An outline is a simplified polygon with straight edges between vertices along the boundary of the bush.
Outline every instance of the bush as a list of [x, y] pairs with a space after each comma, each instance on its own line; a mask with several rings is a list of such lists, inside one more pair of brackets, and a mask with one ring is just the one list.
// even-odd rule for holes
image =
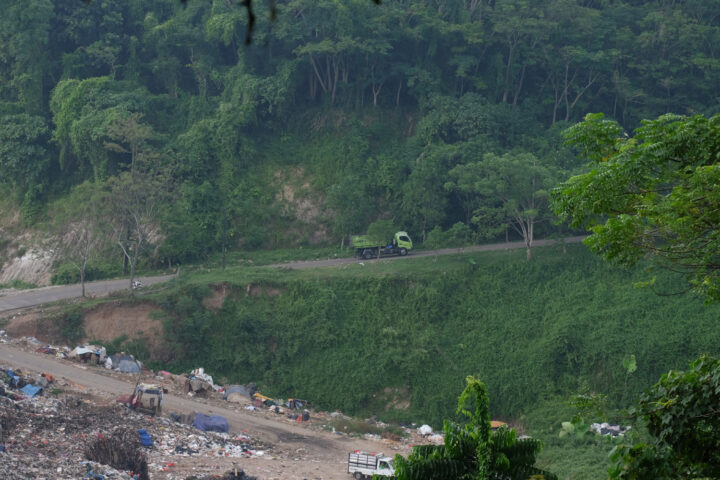
[[[106, 263], [95, 263], [87, 265], [86, 270], [85, 280], [90, 281], [111, 278], [121, 273], [119, 265], [105, 262]], [[72, 264], [63, 264], [57, 268], [51, 278], [51, 284], [56, 285], [63, 285], [80, 283], [80, 272], [78, 268]]]
[[85, 335], [83, 324], [83, 315], [78, 311], [67, 314], [60, 320], [61, 328], [61, 335], [67, 340], [72, 343], [82, 339]]
[[445, 232], [443, 232], [441, 227], [437, 226], [429, 232], [424, 245], [430, 248], [452, 248], [470, 244], [473, 233], [470, 227], [461, 222], [458, 222]]

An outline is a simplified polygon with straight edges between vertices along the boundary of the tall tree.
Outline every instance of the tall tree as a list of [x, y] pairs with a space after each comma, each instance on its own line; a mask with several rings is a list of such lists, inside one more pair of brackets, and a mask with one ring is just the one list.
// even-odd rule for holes
[[85, 182], [73, 188], [66, 202], [63, 202], [64, 210], [54, 217], [59, 238], [60, 257], [64, 261], [73, 265], [79, 271], [82, 297], [85, 297], [85, 287], [87, 267], [92, 258], [108, 246], [108, 242], [110, 226], [104, 208], [104, 194], [102, 187], [89, 182]]
[[[522, 238], [525, 244], [527, 260], [531, 259], [531, 250], [534, 239], [536, 224], [549, 220], [551, 213], [549, 206], [549, 189], [555, 185], [557, 174], [551, 167], [544, 165], [531, 153], [509, 153], [502, 156], [487, 153], [482, 161], [471, 167], [477, 174], [474, 187], [479, 196], [483, 198], [483, 205], [477, 210], [473, 221], [477, 223], [480, 232], [489, 227], [489, 232], [494, 233], [500, 227], [506, 225], [516, 231]], [[487, 220], [494, 218], [502, 219], [502, 225], [484, 224]]]
[[108, 180], [109, 193], [108, 200], [108, 207], [113, 213], [114, 238], [128, 264], [130, 273], [129, 286], [132, 289], [138, 261], [153, 237], [159, 234], [159, 212], [163, 203], [168, 201], [166, 178], [162, 175], [151, 172], [137, 172], [124, 172]]

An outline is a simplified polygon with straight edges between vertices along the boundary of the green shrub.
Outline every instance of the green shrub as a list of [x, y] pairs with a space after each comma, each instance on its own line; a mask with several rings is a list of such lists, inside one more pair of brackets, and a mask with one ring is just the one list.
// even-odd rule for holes
[[[105, 279], [115, 277], [121, 273], [121, 268], [118, 264], [104, 262], [100, 263], [88, 263], [86, 270], [85, 281], [91, 281]], [[51, 277], [51, 284], [56, 285], [63, 285], [80, 283], [80, 271], [74, 264], [63, 264], [55, 269], [55, 273]]]
[[60, 333], [68, 342], [73, 343], [77, 342], [85, 336], [85, 333], [83, 325], [83, 316], [80, 310], [65, 314], [60, 320]]
[[472, 244], [473, 231], [465, 223], [458, 222], [449, 229], [443, 232], [442, 228], [437, 226], [430, 231], [424, 244], [426, 247], [435, 249], [440, 248], [452, 248]]

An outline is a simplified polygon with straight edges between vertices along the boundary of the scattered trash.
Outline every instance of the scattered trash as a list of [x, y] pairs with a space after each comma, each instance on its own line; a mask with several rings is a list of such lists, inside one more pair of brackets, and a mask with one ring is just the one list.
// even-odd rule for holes
[[629, 426], [623, 427], [619, 425], [611, 425], [606, 422], [602, 423], [595, 423], [591, 424], [590, 429], [600, 435], [606, 436], [617, 437], [623, 437], [627, 431], [632, 428]]
[[433, 433], [433, 429], [429, 425], [425, 424], [418, 428], [418, 432], [422, 437], [426, 437], [432, 434]]
[[42, 392], [43, 388], [40, 386], [33, 385], [29, 384], [26, 384], [21, 390], [24, 394], [31, 398], [38, 394]]
[[131, 430], [119, 430], [107, 437], [98, 437], [87, 445], [84, 452], [87, 459], [104, 464], [109, 465], [120, 470], [130, 471], [134, 474], [139, 474], [140, 480], [149, 480], [148, 465], [146, 455], [139, 450], [135, 441], [133, 441], [134, 436]]

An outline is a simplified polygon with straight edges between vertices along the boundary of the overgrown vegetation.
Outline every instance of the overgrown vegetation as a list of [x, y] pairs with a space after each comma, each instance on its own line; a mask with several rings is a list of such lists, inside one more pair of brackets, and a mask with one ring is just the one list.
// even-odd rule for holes
[[[99, 249], [97, 231], [115, 251], [98, 257], [123, 259], [119, 247], [124, 244], [127, 266], [187, 264], [224, 252], [317, 245], [341, 245], [379, 219], [390, 219], [421, 242], [432, 232], [435, 243], [543, 236], [563, 230], [547, 220], [547, 188], [580, 169], [579, 161], [563, 146], [558, 132], [590, 111], [604, 111], [630, 131], [643, 119], [667, 112], [715, 113], [718, 78], [716, 1], [599, 2], [506, 0], [502, 2], [387, 1], [378, 6], [367, 0], [341, 2], [297, 0], [280, 2], [272, 24], [267, 3], [258, 1], [254, 43], [245, 46], [246, 13], [237, 2], [164, 0], [95, 2], [42, 0], [28, 8], [24, 0], [10, 0], [0, 22], [0, 42], [7, 47], [0, 65], [0, 187], [23, 218], [17, 224], [40, 226], [63, 211], [64, 233], [70, 223], [81, 241], [65, 241]], [[126, 207], [142, 196], [143, 204], [161, 207], [144, 211], [145, 228], [130, 227]], [[99, 261], [82, 248], [64, 254], [91, 268]], [[91, 200], [112, 193], [114, 208]], [[84, 207], [102, 205], [100, 214]]]
[[[493, 416], [518, 417], [546, 399], [591, 390], [606, 393], [612, 406], [620, 407], [657, 379], [666, 368], [683, 365], [699, 353], [717, 351], [713, 334], [717, 309], [704, 307], [692, 297], [666, 297], [632, 286], [645, 272], [616, 270], [595, 259], [580, 246], [569, 246], [567, 255], [559, 254], [559, 248], [546, 248], [531, 262], [525, 262], [523, 252], [488, 253], [368, 264], [301, 272], [254, 269], [232, 269], [198, 274], [158, 301], [165, 308], [168, 339], [175, 351], [173, 367], [184, 370], [202, 365], [214, 374], [239, 382], [255, 381], [270, 395], [309, 398], [321, 408], [338, 408], [347, 413], [366, 415], [377, 414], [380, 419], [439, 422], [453, 410], [442, 392], [456, 391], [467, 372], [476, 372], [493, 394]], [[401, 408], [373, 403], [373, 397], [388, 387], [404, 391], [409, 403]], [[213, 293], [208, 284], [223, 283], [228, 294], [221, 308], [207, 309], [202, 300]], [[637, 371], [629, 377], [622, 360], [632, 353], [637, 359]], [[693, 322], [692, 331], [676, 321], [679, 317]]]

